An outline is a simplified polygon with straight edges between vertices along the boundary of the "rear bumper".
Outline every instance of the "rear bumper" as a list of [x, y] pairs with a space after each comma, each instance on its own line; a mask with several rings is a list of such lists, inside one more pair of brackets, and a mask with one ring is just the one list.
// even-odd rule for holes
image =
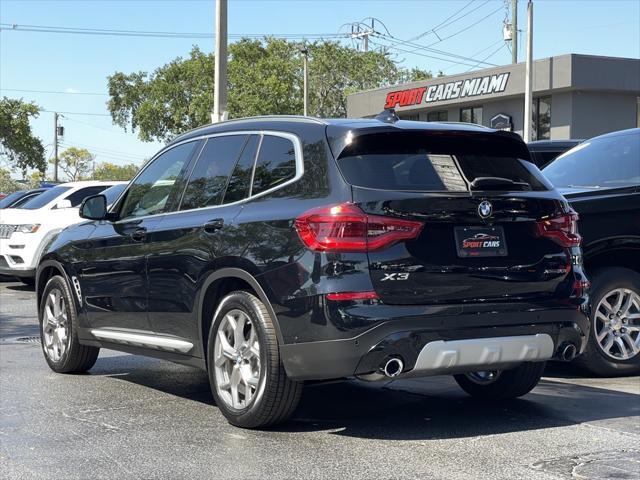
[[401, 377], [460, 373], [478, 370], [507, 368], [523, 361], [542, 361], [559, 357], [560, 347], [568, 343], [574, 345], [579, 353], [584, 352], [589, 332], [589, 323], [585, 312], [579, 308], [538, 311], [466, 313], [454, 316], [434, 316], [390, 319], [352, 338], [281, 345], [281, 356], [288, 375], [296, 380], [326, 379], [356, 376], [369, 380], [383, 379], [379, 368], [390, 357], [400, 358], [404, 365]]

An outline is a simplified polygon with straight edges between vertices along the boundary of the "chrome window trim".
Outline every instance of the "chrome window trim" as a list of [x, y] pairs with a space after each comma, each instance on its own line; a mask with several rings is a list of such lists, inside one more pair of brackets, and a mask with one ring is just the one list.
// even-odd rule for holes
[[[304, 164], [302, 143], [299, 137], [293, 133], [267, 130], [238, 130], [240, 131], [213, 133], [191, 138], [166, 147], [161, 150], [149, 160], [143, 169], [132, 179], [127, 187], [112, 205], [117, 205], [123, 195], [129, 190], [129, 186], [161, 155], [173, 148], [191, 142], [217, 137], [233, 135], [260, 135], [260, 142], [256, 150], [256, 155], [254, 159], [249, 194], [246, 198], [234, 202], [226, 203], [220, 205], [183, 210], [179, 210], [138, 217], [132, 217], [114, 222], [116, 224], [133, 222], [149, 218], [199, 211], [204, 211], [246, 203], [251, 200], [264, 196], [294, 183], [298, 181], [304, 174]], [[289, 140], [293, 143], [296, 168], [296, 173], [294, 177], [281, 184], [252, 196], [253, 176], [255, 171], [255, 167], [262, 143], [263, 136], [274, 136], [284, 138]], [[199, 160], [200, 151], [195, 161]]]

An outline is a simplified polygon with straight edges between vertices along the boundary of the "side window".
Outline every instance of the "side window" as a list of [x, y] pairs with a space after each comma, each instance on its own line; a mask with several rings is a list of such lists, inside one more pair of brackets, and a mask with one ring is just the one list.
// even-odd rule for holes
[[281, 137], [265, 135], [261, 144], [256, 164], [252, 191], [252, 195], [258, 194], [262, 192], [277, 186], [294, 177], [296, 173], [295, 152], [294, 146], [291, 140]]
[[209, 138], [206, 143], [191, 174], [182, 202], [180, 209], [185, 210], [217, 205], [221, 203], [226, 185], [247, 140], [247, 135], [231, 135]]
[[251, 178], [257, 149], [259, 141], [259, 135], [251, 135], [245, 146], [229, 180], [225, 194], [223, 203], [230, 203], [244, 199], [248, 196], [251, 183]]
[[72, 193], [65, 199], [70, 201], [72, 207], [78, 207], [86, 197], [99, 194], [105, 190], [110, 185], [97, 185], [99, 186], [94, 186], [83, 188]]
[[120, 219], [132, 218], [162, 213], [171, 208], [178, 194], [179, 187], [182, 183], [178, 181], [198, 142], [194, 141], [174, 147], [157, 157], [130, 185], [120, 209]]

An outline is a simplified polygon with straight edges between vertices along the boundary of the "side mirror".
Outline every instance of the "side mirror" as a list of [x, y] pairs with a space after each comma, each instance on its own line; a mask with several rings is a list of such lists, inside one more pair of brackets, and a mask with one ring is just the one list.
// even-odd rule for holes
[[80, 207], [80, 217], [91, 220], [104, 220], [107, 216], [107, 200], [105, 195], [99, 194], [85, 198]]
[[66, 199], [61, 199], [63, 200], [60, 200], [56, 203], [54, 208], [57, 209], [62, 209], [71, 208], [72, 206], [72, 204], [70, 200]]

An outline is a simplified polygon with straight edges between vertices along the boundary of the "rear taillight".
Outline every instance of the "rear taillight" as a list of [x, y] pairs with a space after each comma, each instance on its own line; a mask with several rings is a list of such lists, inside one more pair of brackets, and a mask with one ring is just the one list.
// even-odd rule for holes
[[578, 214], [574, 211], [569, 212], [555, 217], [545, 218], [536, 222], [537, 234], [540, 236], [545, 237], [564, 247], [575, 247], [580, 245], [582, 239], [578, 232], [577, 226]]
[[342, 204], [334, 206], [316, 208], [308, 211], [297, 218], [295, 222], [296, 229], [303, 243], [310, 249], [315, 251], [336, 252], [364, 252], [383, 249], [399, 241], [416, 238], [422, 229], [424, 223], [420, 222], [367, 214], [353, 204]]

